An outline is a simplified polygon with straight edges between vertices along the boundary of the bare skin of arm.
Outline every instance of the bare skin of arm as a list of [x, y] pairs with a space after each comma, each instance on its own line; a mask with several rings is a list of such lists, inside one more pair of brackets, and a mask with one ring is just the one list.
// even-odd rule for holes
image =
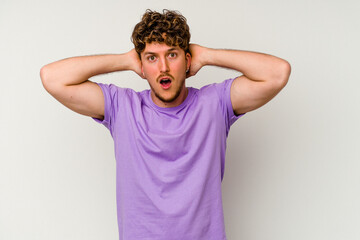
[[88, 80], [90, 78], [96, 75], [118, 71], [132, 70], [142, 77], [141, 72], [141, 63], [137, 53], [136, 53], [134, 49], [124, 54], [115, 54], [86, 56], [74, 57], [61, 60], [43, 66], [40, 71], [41, 80], [45, 89], [55, 98], [65, 106], [76, 112], [88, 116], [103, 119], [104, 117], [104, 98], [100, 87], [95, 83]]
[[235, 79], [231, 87], [231, 100], [234, 112], [237, 115], [257, 109], [265, 104], [278, 94], [287, 83], [291, 72], [291, 66], [287, 61], [271, 55], [260, 53], [236, 50], [231, 50], [213, 49], [194, 44], [190, 44], [190, 50], [192, 57], [191, 67], [187, 77], [195, 75], [203, 66], [210, 65], [232, 69], [243, 73], [243, 75]]

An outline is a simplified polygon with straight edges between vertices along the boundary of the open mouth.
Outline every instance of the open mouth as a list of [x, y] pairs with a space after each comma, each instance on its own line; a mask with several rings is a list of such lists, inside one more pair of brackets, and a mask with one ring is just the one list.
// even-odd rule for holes
[[160, 81], [161, 86], [165, 89], [168, 89], [171, 85], [171, 79], [169, 78], [162, 78]]

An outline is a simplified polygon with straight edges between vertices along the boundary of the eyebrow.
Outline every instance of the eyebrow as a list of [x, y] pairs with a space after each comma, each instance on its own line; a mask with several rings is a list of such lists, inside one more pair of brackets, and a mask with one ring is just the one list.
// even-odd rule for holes
[[[165, 52], [177, 51], [180, 50], [175, 47], [174, 47], [169, 49]], [[152, 52], [144, 52], [144, 55], [155, 55], [158, 53]]]

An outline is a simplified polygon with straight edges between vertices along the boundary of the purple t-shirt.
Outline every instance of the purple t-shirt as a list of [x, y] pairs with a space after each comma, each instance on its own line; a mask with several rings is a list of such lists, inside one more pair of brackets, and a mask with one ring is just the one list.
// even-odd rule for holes
[[119, 236], [120, 240], [226, 240], [221, 190], [221, 183], [223, 178], [226, 146], [226, 141], [230, 127], [241, 116], [235, 116], [232, 107], [230, 97], [230, 89], [233, 79], [228, 79], [221, 83], [217, 83], [205, 86], [199, 89], [189, 87], [188, 95], [184, 102], [178, 106], [170, 108], [163, 108], [156, 105], [151, 99], [150, 90], [146, 90], [139, 92], [126, 88], [122, 88], [112, 85], [98, 83], [104, 93], [105, 105], [104, 120], [94, 119], [109, 129], [114, 140], [116, 163], [116, 181]]

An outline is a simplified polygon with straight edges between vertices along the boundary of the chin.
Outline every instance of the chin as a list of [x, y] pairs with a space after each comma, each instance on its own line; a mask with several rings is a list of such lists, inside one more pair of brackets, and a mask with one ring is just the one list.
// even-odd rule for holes
[[163, 96], [162, 96], [159, 94], [155, 93], [156, 97], [162, 101], [162, 102], [167, 103], [171, 103], [175, 101], [179, 96], [180, 95], [179, 93], [172, 96], [167, 97]]
[[[164, 92], [163, 92], [161, 88], [159, 91], [157, 91], [153, 88], [150, 86], [152, 91], [157, 99], [158, 99], [164, 103], [168, 103], [166, 104], [172, 103], [178, 99], [181, 94], [182, 91], [184, 87], [180, 87], [171, 89], [170, 91], [168, 90]], [[175, 87], [175, 84], [174, 86], [171, 87]]]

